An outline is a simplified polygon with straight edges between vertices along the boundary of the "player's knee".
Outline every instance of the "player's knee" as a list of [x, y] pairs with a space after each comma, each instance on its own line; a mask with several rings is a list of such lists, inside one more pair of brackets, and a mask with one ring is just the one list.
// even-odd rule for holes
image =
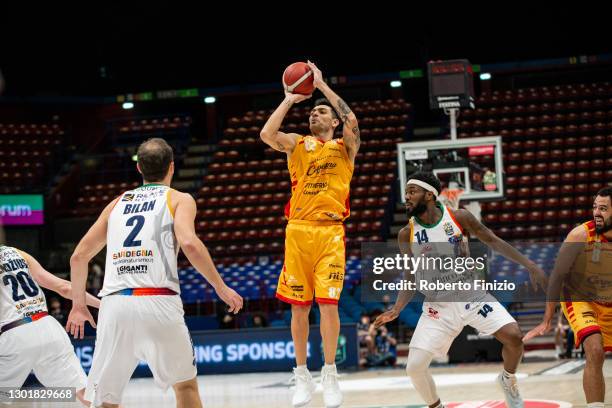
[[308, 318], [309, 313], [310, 313], [311, 306], [309, 305], [291, 305], [291, 308], [292, 316], [298, 318]]
[[428, 366], [421, 363], [420, 361], [412, 360], [411, 360], [409, 356], [405, 369], [407, 374], [409, 377], [421, 375], [427, 371], [428, 367]]
[[510, 335], [508, 337], [508, 345], [514, 348], [521, 349], [523, 348], [522, 334], [520, 330], [521, 329], [516, 328], [518, 329], [512, 331]]
[[91, 402], [86, 400], [85, 397], [85, 389], [81, 389], [76, 391], [76, 397], [85, 407], [89, 407], [91, 406]]
[[198, 393], [199, 392], [198, 387], [197, 381], [194, 377], [194, 379], [178, 383], [176, 383], [173, 387], [177, 395]]
[[320, 313], [323, 315], [328, 315], [332, 316], [338, 314], [338, 305], [336, 304], [319, 304]]
[[605, 351], [601, 342], [595, 341], [584, 341], [584, 347], [586, 359], [586, 362], [590, 364], [603, 365], [605, 357]]
[[522, 339], [523, 335], [520, 329], [517, 324], [510, 324], [502, 328], [501, 337], [497, 337], [506, 347], [510, 347], [516, 349], [523, 349], [523, 343]]

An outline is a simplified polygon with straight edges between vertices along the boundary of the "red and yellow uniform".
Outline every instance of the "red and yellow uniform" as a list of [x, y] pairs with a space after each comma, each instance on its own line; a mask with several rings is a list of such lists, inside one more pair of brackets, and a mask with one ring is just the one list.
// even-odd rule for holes
[[[581, 225], [587, 232], [587, 241], [571, 268], [569, 275], [564, 284], [564, 300], [561, 304], [563, 312], [575, 334], [575, 344], [577, 348], [588, 335], [595, 333], [602, 333], [605, 351], [612, 351], [612, 244], [602, 235], [596, 233], [594, 220]], [[572, 301], [573, 298], [581, 301]], [[594, 301], [582, 301], [585, 299]]]
[[349, 190], [353, 167], [342, 138], [323, 142], [312, 136], [299, 137], [297, 144], [288, 161], [288, 166], [291, 177], [292, 187], [291, 198], [284, 211], [288, 221], [285, 244], [285, 261], [278, 283], [276, 297], [286, 302], [301, 305], [311, 304], [314, 296], [318, 303], [337, 303], [342, 289], [345, 271], [345, 234], [343, 222], [349, 215]]

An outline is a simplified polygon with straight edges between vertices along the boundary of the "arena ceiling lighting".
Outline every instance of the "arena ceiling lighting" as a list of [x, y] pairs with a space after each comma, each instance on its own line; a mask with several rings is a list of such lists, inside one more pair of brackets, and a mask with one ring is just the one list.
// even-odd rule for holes
[[480, 80], [490, 80], [491, 78], [491, 74], [489, 73], [481, 73], [480, 76]]
[[402, 86], [402, 82], [398, 80], [395, 80], [390, 82], [390, 86], [393, 88], [398, 88]]
[[216, 98], [213, 96], [209, 96], [204, 98], [204, 102], [208, 104], [211, 104], [216, 102]]
[[132, 109], [134, 106], [135, 105], [131, 102], [125, 102], [122, 104], [122, 108], [126, 110]]

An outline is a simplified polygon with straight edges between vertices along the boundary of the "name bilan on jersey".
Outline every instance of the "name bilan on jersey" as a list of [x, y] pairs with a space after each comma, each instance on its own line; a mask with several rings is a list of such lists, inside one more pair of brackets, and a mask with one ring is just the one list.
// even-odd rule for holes
[[167, 186], [156, 184], [147, 184], [136, 189], [123, 193], [112, 210], [108, 220], [106, 265], [103, 287], [98, 296], [104, 296], [123, 289], [136, 288], [169, 288], [179, 294], [180, 290], [177, 268], [178, 247], [173, 227], [173, 211], [168, 200], [171, 189]]
[[22, 319], [41, 312], [47, 312], [46, 300], [43, 291], [30, 274], [27, 263], [15, 248], [4, 246], [0, 246], [0, 327], [10, 322]]

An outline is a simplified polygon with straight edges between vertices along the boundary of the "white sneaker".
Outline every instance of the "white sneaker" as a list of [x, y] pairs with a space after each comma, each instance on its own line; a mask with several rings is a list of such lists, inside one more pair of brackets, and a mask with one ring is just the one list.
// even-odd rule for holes
[[343, 397], [339, 387], [337, 370], [335, 365], [334, 365], [330, 367], [323, 366], [321, 373], [321, 380], [323, 388], [323, 397], [326, 408], [339, 408], [343, 401]]
[[519, 392], [517, 380], [515, 376], [508, 378], [503, 375], [501, 372], [497, 379], [498, 383], [504, 392], [506, 404], [508, 408], [524, 408], [524, 403], [522, 398]]
[[295, 407], [301, 407], [306, 405], [310, 402], [312, 398], [312, 394], [315, 390], [316, 386], [313, 381], [311, 374], [307, 368], [303, 368], [295, 367], [293, 370], [295, 381], [295, 390], [292, 399], [292, 405]]

